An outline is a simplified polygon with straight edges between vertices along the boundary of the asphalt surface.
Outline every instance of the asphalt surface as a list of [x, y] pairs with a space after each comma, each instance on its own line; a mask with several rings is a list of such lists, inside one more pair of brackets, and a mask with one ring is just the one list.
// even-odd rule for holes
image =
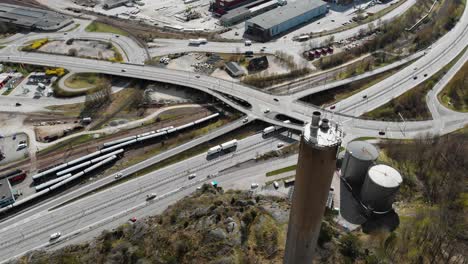
[[[20, 255], [35, 248], [49, 245], [49, 235], [55, 232], [61, 232], [64, 240], [71, 238], [79, 233], [80, 239], [88, 239], [104, 229], [109, 228], [109, 224], [114, 223], [114, 227], [126, 221], [133, 216], [141, 217], [159, 212], [165, 208], [171, 203], [193, 191], [197, 187], [212, 180], [217, 180], [222, 186], [224, 179], [222, 170], [232, 167], [254, 158], [258, 155], [277, 148], [278, 143], [288, 139], [281, 136], [263, 138], [261, 134], [256, 134], [240, 141], [236, 150], [208, 160], [206, 153], [201, 154], [194, 157], [126, 182], [50, 211], [45, 210], [32, 214], [28, 213], [12, 218], [0, 223], [0, 232], [2, 239], [0, 243], [0, 254], [5, 262], [9, 258]], [[146, 195], [154, 192], [159, 195], [154, 201], [145, 202]], [[245, 178], [246, 174], [236, 172], [229, 175], [236, 175], [238, 179]], [[196, 173], [196, 177], [190, 181], [187, 176], [192, 173]], [[207, 179], [208, 174], [218, 174], [213, 179]], [[48, 208], [57, 204], [49, 203]], [[114, 181], [113, 177], [108, 177], [109, 181]], [[251, 183], [245, 183], [247, 189]], [[271, 166], [264, 166], [270, 170]], [[234, 180], [230, 176], [226, 179]]]

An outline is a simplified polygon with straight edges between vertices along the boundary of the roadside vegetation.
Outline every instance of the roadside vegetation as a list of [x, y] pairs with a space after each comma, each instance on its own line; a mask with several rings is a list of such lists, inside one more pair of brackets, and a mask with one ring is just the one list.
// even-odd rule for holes
[[468, 112], [468, 62], [464, 64], [464, 65], [450, 81], [447, 85], [442, 91], [442, 92], [438, 94], [438, 99], [447, 107], [455, 111], [464, 112]]
[[439, 1], [433, 11], [428, 17], [425, 23], [419, 26], [414, 32], [404, 30], [409, 28], [415, 24], [422, 16], [426, 14], [433, 2], [432, 0], [418, 0], [418, 3], [412, 6], [407, 12], [391, 22], [385, 23], [380, 23], [370, 26], [369, 29], [362, 31], [358, 34], [362, 37], [375, 31], [375, 36], [358, 46], [347, 51], [324, 57], [318, 60], [317, 65], [322, 69], [327, 69], [332, 68], [365, 54], [374, 52], [378, 50], [383, 50], [396, 53], [405, 52], [414, 52], [425, 48], [438, 39], [454, 27], [462, 14], [465, 6], [465, 2], [461, 0], [445, 0]]
[[64, 83], [67, 87], [75, 89], [80, 89], [91, 88], [95, 87], [101, 82], [105, 81], [106, 79], [104, 75], [96, 73], [76, 73], [68, 77], [64, 82]]
[[267, 178], [268, 177], [273, 176], [287, 172], [293, 171], [296, 170], [297, 165], [292, 165], [287, 167], [286, 167], [272, 171], [266, 173]]
[[410, 141], [393, 141], [385, 142], [380, 145], [383, 151], [382, 161], [389, 163], [400, 171], [403, 177], [403, 182], [397, 198], [401, 224], [397, 230], [389, 234], [378, 234], [374, 237], [376, 245], [376, 257], [381, 260], [386, 260], [390, 263], [466, 263], [466, 246], [464, 242], [468, 237], [468, 220], [465, 216], [468, 212], [468, 199], [466, 170], [468, 163], [466, 156], [468, 152], [468, 134], [454, 133], [449, 135], [436, 138], [422, 136], [418, 139]]
[[378, 108], [364, 114], [363, 116], [374, 119], [389, 120], [402, 120], [398, 113], [400, 113], [405, 119], [418, 120], [424, 120], [431, 119], [431, 114], [427, 105], [426, 98], [427, 94], [437, 83], [457, 62], [463, 55], [466, 52], [467, 48], [466, 48], [450, 62], [435, 74], [425, 81], [408, 91]]
[[130, 34], [129, 33], [119, 28], [114, 27], [110, 25], [104, 23], [93, 21], [92, 23], [87, 26], [85, 30], [88, 32], [94, 32], [111, 33], [119, 35], [127, 36]]
[[344, 85], [328, 90], [312, 94], [308, 96], [301, 98], [300, 100], [320, 107], [332, 105], [337, 102], [347, 98], [376, 84], [391, 76], [402, 69], [408, 66], [411, 62], [405, 64], [391, 70], [369, 77]]
[[306, 66], [302, 66], [298, 65], [294, 62], [294, 57], [285, 53], [277, 51], [275, 55], [281, 62], [287, 65], [290, 70], [289, 72], [280, 74], [272, 73], [261, 73], [247, 76], [241, 79], [241, 82], [247, 85], [259, 88], [264, 88], [298, 78], [306, 75], [312, 72], [312, 70]]

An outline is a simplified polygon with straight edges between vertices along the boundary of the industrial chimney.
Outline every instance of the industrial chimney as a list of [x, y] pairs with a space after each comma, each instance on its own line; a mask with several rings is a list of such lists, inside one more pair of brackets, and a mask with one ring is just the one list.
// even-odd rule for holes
[[313, 113], [311, 123], [305, 126], [299, 149], [299, 155], [295, 179], [295, 183], [290, 214], [284, 261], [285, 264], [311, 264], [312, 262], [318, 236], [334, 171], [336, 167], [336, 157], [338, 149], [341, 143], [341, 132], [337, 126], [331, 125], [328, 119], [321, 119], [321, 113], [317, 111]]

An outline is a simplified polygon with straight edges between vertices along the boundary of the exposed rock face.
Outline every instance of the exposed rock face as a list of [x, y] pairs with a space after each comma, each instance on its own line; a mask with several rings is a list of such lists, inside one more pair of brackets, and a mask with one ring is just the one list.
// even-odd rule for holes
[[[117, 228], [112, 232], [104, 231], [97, 239], [84, 244], [68, 246], [53, 252], [39, 251], [33, 252], [15, 263], [88, 263], [92, 264], [107, 263], [201, 263], [219, 264], [242, 263], [282, 263], [284, 242], [277, 238], [286, 236], [285, 230], [287, 218], [282, 217], [283, 211], [289, 206], [287, 201], [276, 197], [252, 197], [252, 193], [236, 191], [225, 192], [219, 188], [215, 188], [210, 185], [204, 185], [201, 190], [196, 191], [192, 196], [185, 198], [168, 208], [160, 215], [138, 220], [134, 223], [127, 223]], [[282, 223], [275, 219], [285, 219]], [[281, 211], [275, 213], [275, 208]]]

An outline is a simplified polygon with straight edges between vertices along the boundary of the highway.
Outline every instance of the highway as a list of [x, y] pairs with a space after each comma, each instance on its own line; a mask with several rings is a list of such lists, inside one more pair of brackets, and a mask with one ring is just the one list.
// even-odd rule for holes
[[[64, 239], [79, 232], [80, 239], [87, 239], [92, 238], [86, 233], [90, 231], [99, 232], [108, 227], [108, 223], [113, 222], [114, 227], [134, 216], [140, 217], [146, 215], [154, 214], [163, 209], [176, 200], [188, 194], [204, 182], [208, 182], [212, 179], [207, 179], [207, 174], [215, 174], [223, 170], [254, 158], [258, 155], [277, 148], [277, 143], [290, 139], [282, 136], [268, 137], [264, 139], [260, 133], [240, 141], [237, 148], [234, 152], [225, 154], [208, 160], [206, 153], [201, 154], [178, 163], [118, 185], [89, 196], [51, 211], [43, 210], [37, 213], [17, 216], [0, 223], [0, 235], [3, 239], [0, 243], [0, 254], [5, 262], [9, 258], [20, 255], [27, 251], [38, 247], [47, 245], [50, 234], [58, 231], [62, 232]], [[158, 195], [154, 202], [145, 202], [146, 195], [155, 191]], [[222, 172], [213, 179], [218, 181], [222, 186], [224, 179], [234, 180], [230, 177], [226, 178]], [[245, 178], [245, 174], [235, 172], [229, 175], [235, 175], [239, 179]], [[192, 173], [196, 173], [196, 179], [189, 180], [187, 176]], [[272, 166], [263, 166], [271, 171]], [[48, 204], [49, 208], [55, 204]], [[102, 219], [108, 219], [101, 223]], [[246, 182], [247, 187], [251, 184]]]
[[[159, 213], [170, 204], [193, 191], [204, 182], [210, 181], [205, 176], [236, 165], [252, 158], [259, 154], [276, 148], [278, 138], [262, 139], [259, 134], [240, 141], [237, 151], [211, 160], [206, 160], [206, 154], [202, 154], [89, 196], [52, 211], [45, 210], [66, 200], [113, 181], [113, 175], [52, 200], [22, 214], [15, 216], [0, 223], [0, 254], [4, 260], [20, 255], [29, 250], [49, 245], [48, 239], [50, 234], [58, 231], [62, 232], [64, 242], [47, 248], [56, 248], [66, 244], [90, 239], [104, 229], [110, 229], [124, 222], [132, 216], [140, 217]], [[427, 98], [434, 120], [411, 122], [385, 122], [361, 119], [353, 117], [381, 106], [395, 97], [411, 89], [441, 69], [463, 50], [468, 42], [467, 26], [468, 22], [468, 12], [465, 8], [462, 18], [453, 29], [421, 54], [414, 63], [387, 79], [337, 104], [335, 112], [323, 111], [325, 116], [340, 124], [346, 135], [344, 141], [363, 136], [394, 138], [413, 138], [425, 133], [438, 134], [446, 134], [462, 127], [468, 123], [466, 114], [453, 113], [441, 106], [436, 97], [438, 93], [467, 59], [467, 54], [463, 55], [461, 59], [434, 88]], [[299, 95], [274, 96], [236, 83], [187, 72], [170, 70], [141, 65], [141, 57], [130, 64], [123, 64], [54, 55], [20, 52], [12, 45], [0, 50], [0, 61], [4, 61], [63, 67], [73, 71], [98, 72], [115, 75], [170, 83], [198, 89], [216, 97], [238, 110], [248, 115], [250, 120], [255, 118], [276, 124], [283, 124], [274, 118], [276, 114], [281, 113], [300, 120], [309, 121], [311, 114], [316, 108], [297, 101]], [[172, 149], [121, 171], [125, 176], [134, 172], [241, 126], [241, 121], [237, 121], [214, 132]], [[248, 188], [250, 176], [277, 168], [282, 162], [275, 161], [270, 166], [254, 167], [219, 175], [216, 179], [222, 185], [229, 182], [239, 188]], [[31, 102], [28, 110], [42, 109], [45, 103], [66, 104], [74, 100], [42, 99], [38, 101], [24, 99], [23, 106]], [[0, 96], [0, 107], [11, 111], [15, 102], [10, 97]], [[247, 108], [239, 105], [220, 93], [228, 94], [248, 101], [253, 107]], [[275, 44], [261, 44], [252, 48], [267, 46], [267, 50], [274, 51], [276, 46], [285, 46], [279, 39]], [[151, 202], [145, 202], [145, 196], [152, 192], [158, 193], [159, 197]], [[177, 41], [165, 40], [170, 54], [178, 51], [176, 46], [174, 50], [169, 47]], [[336, 35], [336, 39], [344, 38], [352, 32], [345, 31]], [[189, 173], [196, 173], [197, 177], [191, 181], [186, 178]], [[315, 93], [318, 89], [314, 88], [300, 93]], [[288, 125], [287, 127], [298, 129], [298, 126]], [[379, 135], [378, 131], [384, 131], [386, 135]], [[123, 43], [121, 48], [128, 49]], [[365, 94], [368, 100], [362, 100]], [[163, 47], [158, 52], [165, 52]], [[87, 36], [85, 32], [79, 36]], [[211, 49], [217, 48], [206, 45]]]

